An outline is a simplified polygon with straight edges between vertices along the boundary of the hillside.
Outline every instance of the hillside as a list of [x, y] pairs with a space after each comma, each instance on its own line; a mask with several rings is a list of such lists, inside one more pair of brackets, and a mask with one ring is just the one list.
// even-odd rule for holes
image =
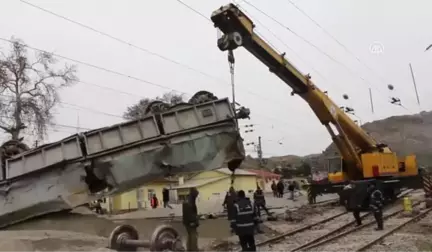
[[[395, 116], [365, 124], [361, 127], [366, 130], [369, 134], [379, 142], [387, 144], [394, 151], [399, 155], [416, 154], [419, 165], [428, 166], [432, 166], [432, 111], [422, 112], [418, 114], [399, 116]], [[309, 163], [316, 168], [323, 168], [323, 161], [325, 156], [333, 156], [338, 153], [333, 143], [324, 150], [323, 154], [313, 154], [303, 157], [292, 155], [268, 158], [266, 168], [272, 170], [278, 165], [282, 164], [296, 166], [302, 162], [302, 160]], [[248, 157], [244, 164], [245, 168], [258, 165], [258, 161], [250, 157]]]

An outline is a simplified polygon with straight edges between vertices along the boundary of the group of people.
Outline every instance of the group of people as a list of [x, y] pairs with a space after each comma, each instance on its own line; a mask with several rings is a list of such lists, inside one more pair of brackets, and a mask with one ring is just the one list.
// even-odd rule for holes
[[285, 187], [282, 181], [280, 179], [276, 184], [275, 181], [272, 182], [271, 187], [274, 197], [281, 198], [283, 197]]
[[[163, 188], [162, 194], [162, 198], [163, 206], [164, 208], [168, 208], [172, 209], [172, 207], [169, 203], [170, 200], [169, 191], [167, 188]], [[157, 194], [153, 194], [150, 200], [150, 204], [153, 209], [157, 208], [159, 205], [159, 201], [156, 195]]]
[[[227, 210], [231, 231], [239, 237], [239, 241], [243, 251], [256, 251], [255, 236], [255, 232], [262, 233], [259, 224], [261, 222], [260, 218], [262, 209], [270, 216], [271, 214], [267, 208], [264, 193], [259, 185], [253, 195], [254, 203], [248, 198], [243, 190], [235, 191], [233, 187], [230, 187], [223, 203]], [[198, 234], [197, 229], [199, 225], [199, 218], [196, 204], [196, 200], [199, 194], [197, 188], [191, 188], [188, 197], [183, 203], [182, 207], [183, 217], [183, 223], [186, 229], [188, 235], [187, 240], [187, 251], [198, 251]], [[378, 225], [377, 230], [383, 230], [383, 223], [382, 210], [384, 202], [383, 194], [376, 185], [375, 183], [371, 183], [367, 188], [369, 207], [373, 212]], [[359, 210], [354, 210], [354, 216], [358, 225], [362, 225]]]
[[[273, 192], [274, 197], [282, 198], [284, 194], [285, 186], [284, 184], [280, 179], [277, 184], [274, 180], [272, 183], [271, 188]], [[298, 189], [298, 184], [294, 181], [288, 183], [288, 190], [290, 194], [290, 199], [294, 200], [294, 194], [296, 189]]]

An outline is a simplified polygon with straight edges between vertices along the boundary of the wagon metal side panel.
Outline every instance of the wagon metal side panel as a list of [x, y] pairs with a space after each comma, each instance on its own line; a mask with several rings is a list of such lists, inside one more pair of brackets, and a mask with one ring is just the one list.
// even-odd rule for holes
[[78, 136], [76, 135], [54, 143], [46, 145], [40, 147], [21, 154], [10, 159], [6, 160], [6, 178], [8, 179], [16, 177], [42, 169], [63, 161], [73, 160], [82, 157], [82, 153]]
[[110, 149], [114, 149], [131, 143], [153, 138], [158, 136], [160, 134], [154, 117], [152, 116], [138, 120], [137, 120], [115, 125], [110, 127], [103, 128], [88, 132], [84, 133], [85, 143], [88, 155], [93, 155]]
[[234, 118], [234, 113], [228, 100], [229, 99], [223, 99], [205, 103], [196, 105], [190, 108], [185, 108], [169, 112], [162, 114], [163, 126], [166, 134], [170, 134], [193, 128], [212, 124]]

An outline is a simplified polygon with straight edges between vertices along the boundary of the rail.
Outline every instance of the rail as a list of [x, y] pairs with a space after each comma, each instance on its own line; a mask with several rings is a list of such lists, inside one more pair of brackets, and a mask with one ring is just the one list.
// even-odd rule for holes
[[[366, 223], [348, 230], [341, 232], [343, 230], [348, 227], [342, 227], [338, 229], [332, 231], [320, 237], [320, 238], [297, 247], [291, 250], [291, 252], [309, 250], [329, 243], [346, 236], [355, 233], [355, 232], [363, 229], [372, 225], [376, 223], [375, 220], [371, 220]], [[405, 210], [401, 209], [386, 215], [382, 217], [384, 218], [382, 219], [386, 220], [399, 214]], [[418, 205], [423, 201], [421, 201], [414, 204], [413, 203], [413, 207]]]
[[[326, 233], [304, 243], [299, 245], [290, 251], [297, 251], [314, 248], [318, 246], [322, 245], [351, 233], [364, 227], [372, 225], [376, 221], [370, 221], [358, 227], [353, 227], [357, 221], [353, 220], [346, 223], [329, 232]], [[302, 232], [312, 229], [317, 226], [335, 220], [336, 219], [337, 223], [341, 221], [338, 218], [345, 215], [350, 212], [344, 211], [344, 212], [336, 214], [324, 219], [288, 232], [282, 234], [257, 243], [256, 246], [261, 247], [270, 244], [279, 243], [278, 241], [282, 240], [288, 237], [293, 236]], [[397, 196], [398, 199], [402, 198], [407, 195], [413, 191], [412, 188], [404, 191]], [[398, 210], [389, 215], [384, 216], [384, 218], [389, 218], [403, 211], [403, 210]], [[369, 212], [362, 215], [361, 214], [361, 218], [364, 219], [372, 214]], [[392, 204], [385, 207], [386, 210], [396, 205]], [[413, 206], [418, 206], [422, 201], [413, 204]], [[346, 232], [345, 229], [352, 227], [354, 228], [348, 229]]]

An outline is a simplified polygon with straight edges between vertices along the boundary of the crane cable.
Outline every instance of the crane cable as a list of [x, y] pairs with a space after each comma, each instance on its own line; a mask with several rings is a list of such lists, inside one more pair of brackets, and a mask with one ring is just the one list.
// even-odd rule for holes
[[[229, 50], [228, 53], [228, 57], [227, 57], [229, 65], [231, 79], [232, 95], [232, 106], [234, 111], [234, 115], [236, 113], [236, 109], [235, 90], [235, 70], [234, 72], [235, 66], [235, 59], [234, 55], [233, 50]], [[234, 185], [235, 179], [235, 171], [237, 167], [236, 167], [230, 172], [232, 172], [231, 177], [231, 187], [235, 186]], [[239, 131], [238, 120], [236, 115], [235, 118], [236, 130]]]

